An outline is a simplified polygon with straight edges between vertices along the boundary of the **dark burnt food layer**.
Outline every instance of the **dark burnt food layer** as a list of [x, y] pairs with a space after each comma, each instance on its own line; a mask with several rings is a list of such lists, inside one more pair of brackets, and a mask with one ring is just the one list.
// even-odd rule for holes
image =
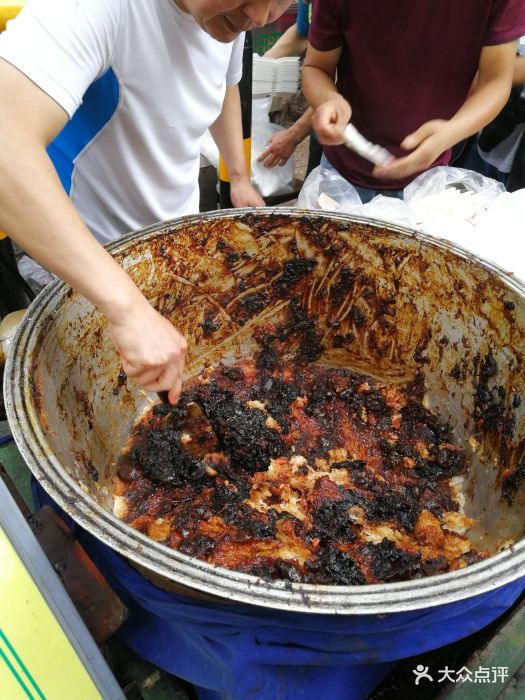
[[[476, 550], [465, 534], [474, 522], [458, 511], [457, 484], [466, 467], [464, 452], [453, 445], [449, 428], [422, 405], [419, 384], [405, 386], [381, 384], [350, 371], [296, 362], [282, 363], [268, 341], [256, 359], [208, 370], [185, 386], [180, 402], [173, 411], [156, 405], [134, 429], [130, 447], [122, 457], [115, 486], [115, 512], [137, 529], [183, 553], [223, 567], [269, 579], [320, 584], [359, 584], [405, 580], [457, 569], [488, 556]], [[315, 328], [305, 328], [311, 342], [305, 347], [312, 355], [317, 345]], [[291, 270], [292, 277], [303, 272]]]

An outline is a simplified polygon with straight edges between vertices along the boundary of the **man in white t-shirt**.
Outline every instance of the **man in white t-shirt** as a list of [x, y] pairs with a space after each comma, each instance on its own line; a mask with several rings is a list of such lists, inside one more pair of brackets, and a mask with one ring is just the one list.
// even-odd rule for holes
[[154, 311], [130, 279], [96, 241], [105, 242], [131, 230], [171, 217], [198, 211], [199, 144], [208, 126], [228, 166], [233, 206], [261, 206], [264, 202], [250, 184], [244, 155], [238, 83], [241, 76], [244, 31], [276, 20], [290, 4], [287, 0], [81, 0], [30, 0], [0, 38], [0, 226], [38, 261], [81, 292], [107, 316], [112, 339], [121, 356], [124, 369], [150, 391], [169, 389], [172, 402], [179, 395], [186, 343], [171, 324]]

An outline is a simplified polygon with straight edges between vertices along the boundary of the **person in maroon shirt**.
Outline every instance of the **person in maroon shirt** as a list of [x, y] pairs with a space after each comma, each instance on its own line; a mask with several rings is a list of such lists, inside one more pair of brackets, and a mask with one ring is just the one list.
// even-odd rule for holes
[[[510, 93], [517, 38], [525, 32], [525, 0], [361, 0], [313, 0], [313, 13], [307, 52], [303, 68], [303, 92], [314, 110], [313, 125], [328, 162], [358, 189], [364, 202], [379, 193], [401, 196], [401, 191], [415, 176], [431, 167], [448, 163], [451, 147], [487, 124], [499, 113]], [[383, 166], [374, 166], [343, 145], [343, 130], [351, 118], [355, 127], [371, 142], [381, 145], [394, 154], [395, 159]], [[470, 89], [477, 74], [475, 88]]]

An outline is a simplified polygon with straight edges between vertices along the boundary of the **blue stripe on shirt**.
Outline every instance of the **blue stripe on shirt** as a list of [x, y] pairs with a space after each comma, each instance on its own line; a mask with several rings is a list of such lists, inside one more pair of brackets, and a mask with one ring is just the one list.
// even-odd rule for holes
[[119, 100], [119, 83], [113, 71], [110, 67], [106, 72], [90, 86], [86, 92], [82, 103], [73, 116], [49, 146], [47, 151], [54, 165], [63, 186], [69, 196], [71, 189], [71, 182], [76, 159], [81, 152], [93, 139], [109, 121], [117, 108]]

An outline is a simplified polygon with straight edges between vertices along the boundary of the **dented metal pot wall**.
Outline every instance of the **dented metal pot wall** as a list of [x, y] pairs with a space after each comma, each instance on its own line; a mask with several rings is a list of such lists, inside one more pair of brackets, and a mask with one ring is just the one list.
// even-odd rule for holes
[[[126, 441], [131, 423], [157, 398], [144, 392], [120, 373], [120, 364], [109, 340], [105, 320], [88, 302], [59, 282], [50, 285], [30, 308], [12, 345], [5, 373], [5, 393], [9, 418], [19, 449], [44, 488], [82, 526], [150, 573], [203, 593], [243, 602], [290, 610], [331, 613], [384, 613], [432, 606], [473, 596], [519, 578], [524, 573], [525, 551], [523, 506], [525, 499], [525, 369], [525, 288], [521, 282], [454, 246], [408, 230], [353, 217], [283, 209], [223, 211], [179, 219], [126, 236], [110, 248], [157, 309], [170, 318], [189, 341], [187, 376], [197, 373], [207, 364], [247, 356], [257, 347], [253, 332], [266, 323], [282, 321], [293, 298], [317, 321], [323, 352], [319, 362], [358, 369], [384, 380], [404, 382], [420, 376], [424, 382], [427, 403], [452, 423], [456, 441], [471, 451], [471, 463], [465, 483], [465, 512], [480, 521], [473, 534], [494, 556], [467, 568], [425, 579], [371, 586], [320, 586], [261, 581], [255, 577], [215, 567], [172, 550], [132, 529], [112, 515], [111, 491], [116, 458]], [[314, 261], [308, 264], [289, 263], [299, 257]]]

